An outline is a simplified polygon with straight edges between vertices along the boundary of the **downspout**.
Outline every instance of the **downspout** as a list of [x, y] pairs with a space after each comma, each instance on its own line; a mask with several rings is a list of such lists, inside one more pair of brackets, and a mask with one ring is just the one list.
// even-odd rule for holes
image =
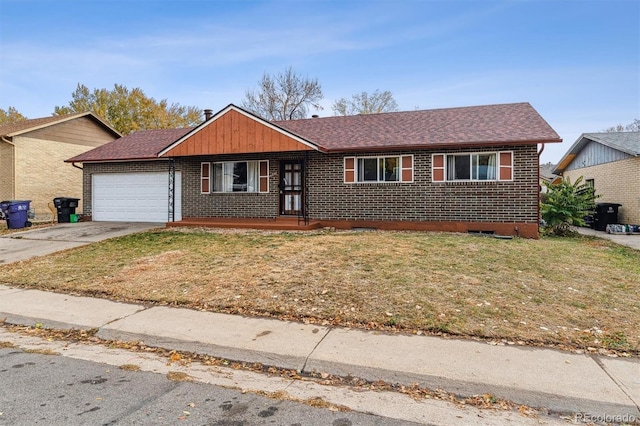
[[76, 165], [75, 162], [72, 162], [72, 166], [80, 170], [83, 170], [83, 168], [79, 166]]
[[15, 146], [15, 144], [7, 139], [3, 136], [1, 136], [1, 139], [2, 141], [7, 143], [13, 146]]
[[538, 152], [538, 181], [537, 179], [539, 189], [538, 194], [538, 226], [540, 226], [541, 221], [540, 196], [541, 192], [540, 165], [540, 158], [545, 148], [545, 144], [543, 143], [542, 142], [540, 150]]
[[4, 142], [5, 142], [14, 147], [13, 152], [13, 175], [11, 193], [11, 198], [15, 198], [16, 190], [16, 160], [15, 143], [5, 138], [5, 136], [1, 136], [0, 139]]

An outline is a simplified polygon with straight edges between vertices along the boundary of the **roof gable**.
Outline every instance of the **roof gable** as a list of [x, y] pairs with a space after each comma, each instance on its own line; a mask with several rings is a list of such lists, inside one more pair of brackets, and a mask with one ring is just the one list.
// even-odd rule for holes
[[121, 134], [100, 118], [91, 112], [85, 112], [83, 113], [78, 113], [55, 116], [24, 120], [19, 122], [0, 126], [0, 136], [9, 137], [17, 136], [45, 128], [50, 126], [59, 124], [83, 117], [89, 117], [115, 136], [120, 138]]
[[553, 172], [557, 174], [562, 172], [569, 167], [574, 160], [578, 157], [583, 150], [592, 144], [596, 143], [629, 156], [640, 156], [640, 132], [604, 132], [600, 133], [585, 133], [581, 135], [562, 158]]
[[607, 132], [605, 133], [589, 133], [584, 135], [585, 137], [601, 144], [633, 156], [637, 156], [640, 155], [640, 132]]
[[231, 154], [318, 150], [317, 146], [291, 132], [231, 104], [212, 117], [170, 145], [158, 155], [162, 157]]

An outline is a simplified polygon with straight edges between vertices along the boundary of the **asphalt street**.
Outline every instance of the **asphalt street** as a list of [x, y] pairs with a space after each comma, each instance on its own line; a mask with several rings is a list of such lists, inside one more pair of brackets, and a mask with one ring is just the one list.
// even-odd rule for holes
[[[316, 407], [320, 404], [330, 404], [352, 413], [366, 413], [373, 416], [384, 424], [396, 424], [389, 419], [394, 419], [404, 425], [419, 424], [446, 426], [457, 426], [461, 424], [471, 424], [479, 426], [492, 426], [506, 424], [515, 426], [564, 425], [566, 420], [533, 410], [500, 410], [479, 408], [471, 404], [453, 403], [446, 398], [416, 398], [399, 392], [344, 384], [336, 386], [316, 381], [236, 368], [232, 365], [208, 364], [194, 360], [174, 359], [166, 354], [149, 351], [136, 351], [105, 345], [54, 339], [11, 330], [0, 326], [0, 346], [17, 353], [21, 351], [32, 354], [49, 354], [42, 362], [57, 362], [57, 358], [67, 358], [98, 364], [101, 368], [82, 377], [71, 377], [67, 383], [91, 379], [108, 379], [121, 370], [155, 373], [157, 378], [180, 374], [206, 386], [235, 390], [244, 395], [268, 395], [283, 401], [312, 401]], [[348, 425], [346, 419], [355, 424], [369, 424], [370, 417], [357, 418], [359, 423], [354, 423], [351, 416], [330, 416], [313, 419], [312, 423], [297, 422], [291, 424]], [[185, 402], [189, 408], [181, 407], [182, 402], [176, 406], [167, 403], [163, 409], [163, 417], [171, 419], [170, 415], [187, 411], [189, 417], [179, 422], [192, 425], [192, 408], [197, 408], [194, 401]], [[48, 372], [44, 375], [31, 377], [35, 381], [25, 388], [44, 386], [50, 388]], [[194, 422], [198, 424], [240, 425], [240, 421], [224, 418], [207, 423]], [[5, 411], [2, 400], [5, 380], [11, 377], [0, 372], [0, 412]], [[0, 355], [0, 370], [11, 369], [26, 362], [10, 363]], [[118, 390], [125, 391], [127, 385], [120, 384]], [[116, 379], [102, 383], [118, 384]], [[257, 424], [248, 420], [244, 425]], [[163, 386], [164, 381], [158, 378], [159, 385]], [[152, 382], [148, 382], [150, 389], [154, 389]], [[4, 424], [0, 413], [0, 426]], [[39, 407], [36, 400], [32, 406]], [[270, 406], [281, 408], [271, 403], [266, 408]], [[7, 385], [10, 392], [13, 385]], [[66, 411], [76, 408], [69, 406]], [[101, 394], [95, 397], [104, 398]]]
[[179, 423], [205, 425], [331, 425], [340, 426], [363, 425], [406, 425], [412, 423], [355, 412], [341, 412], [312, 407], [301, 403], [274, 399], [208, 384], [170, 379], [167, 375], [142, 371], [130, 371], [105, 364], [52, 355], [29, 353], [13, 347], [0, 350], [0, 425], [122, 425], [174, 425]]

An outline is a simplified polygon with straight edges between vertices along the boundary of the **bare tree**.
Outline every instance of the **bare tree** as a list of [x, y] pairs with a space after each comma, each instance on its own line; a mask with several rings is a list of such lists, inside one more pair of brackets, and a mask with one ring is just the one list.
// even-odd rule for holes
[[293, 120], [307, 117], [308, 108], [312, 107], [319, 110], [323, 109], [319, 103], [323, 98], [321, 86], [316, 79], [310, 79], [295, 73], [291, 66], [284, 71], [274, 75], [264, 74], [257, 90], [247, 90], [245, 98], [242, 102], [242, 107], [266, 119], [275, 120]]
[[635, 119], [632, 123], [625, 126], [624, 127], [621, 123], [615, 126], [604, 129], [604, 132], [617, 132], [630, 131], [635, 132], [640, 131], [640, 119]]
[[387, 112], [393, 112], [398, 110], [398, 106], [390, 91], [382, 91], [377, 90], [371, 94], [365, 91], [352, 95], [351, 99], [342, 98], [335, 101], [332, 107], [335, 115], [344, 115], [367, 114]]

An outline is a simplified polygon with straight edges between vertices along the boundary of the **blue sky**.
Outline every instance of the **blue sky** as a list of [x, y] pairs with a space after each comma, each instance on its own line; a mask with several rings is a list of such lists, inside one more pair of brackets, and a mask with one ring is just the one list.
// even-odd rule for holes
[[619, 123], [625, 125], [640, 117], [640, 2], [636, 0], [428, 0], [298, 1], [122, 0], [0, 0], [0, 108], [14, 107], [29, 119], [51, 115], [55, 106], [67, 105], [78, 82], [92, 88], [112, 88], [115, 83], [143, 89], [148, 96], [190, 106], [218, 110], [230, 103], [240, 104], [247, 89], [254, 89], [264, 72], [276, 73], [291, 65], [297, 73], [320, 80], [325, 97], [321, 116], [332, 115], [331, 104], [337, 99], [362, 91], [391, 90], [401, 110], [426, 109], [529, 101], [565, 141], [561, 144], [548, 144], [541, 160], [557, 162], [582, 132], [595, 132]]

